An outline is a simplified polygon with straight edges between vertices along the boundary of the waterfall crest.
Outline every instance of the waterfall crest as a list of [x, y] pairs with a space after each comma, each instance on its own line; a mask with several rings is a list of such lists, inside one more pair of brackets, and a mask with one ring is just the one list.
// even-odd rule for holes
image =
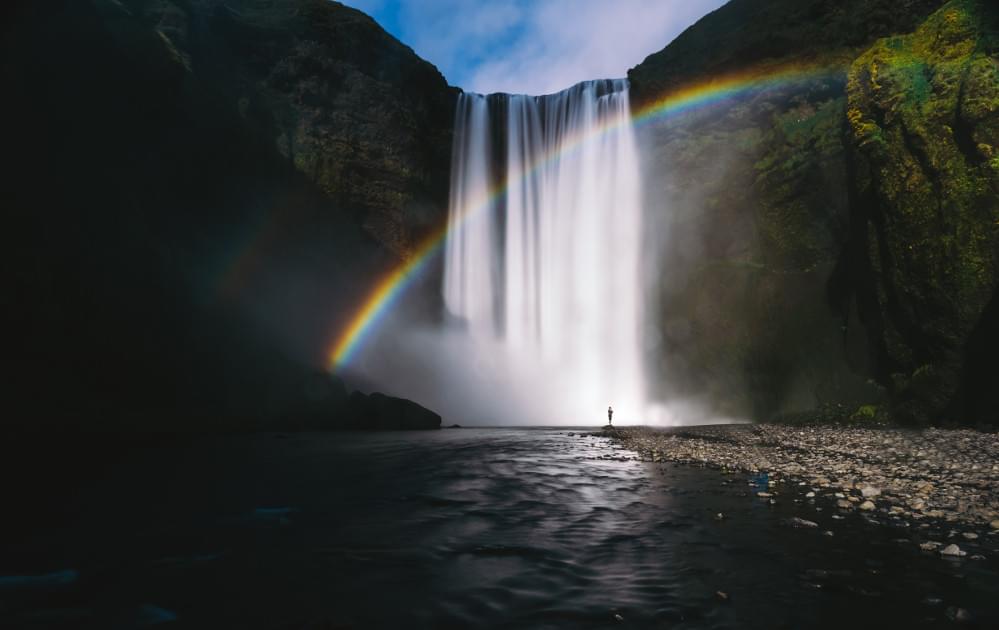
[[[534, 402], [531, 421], [544, 423], [591, 422], [601, 417], [610, 403], [618, 420], [641, 422], [645, 404], [641, 349], [642, 309], [640, 176], [626, 80], [587, 81], [555, 94], [543, 96], [461, 94], [457, 105], [443, 293], [451, 327], [458, 327], [474, 342], [471, 363], [522, 375], [519, 396]], [[494, 375], [508, 382], [511, 375]]]

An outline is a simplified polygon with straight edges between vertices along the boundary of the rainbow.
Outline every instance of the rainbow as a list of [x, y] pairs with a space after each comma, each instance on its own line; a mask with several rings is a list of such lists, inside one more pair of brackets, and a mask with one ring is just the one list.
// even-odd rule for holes
[[[341, 370], [348, 365], [398, 299], [442, 248], [450, 231], [461, 228], [471, 217], [490, 210], [506, 193], [509, 188], [530, 177], [553, 161], [564, 159], [583, 145], [615, 130], [622, 123], [609, 123], [562, 142], [558, 151], [542, 155], [516, 173], [510, 173], [505, 181], [486, 192], [478, 202], [470, 205], [458, 220], [449, 222], [426, 237], [403, 262], [378, 281], [334, 341], [328, 352], [329, 369]], [[633, 112], [630, 123], [638, 127], [735, 99], [779, 88], [791, 84], [845, 75], [845, 66], [782, 64], [757, 67], [679, 88]]]

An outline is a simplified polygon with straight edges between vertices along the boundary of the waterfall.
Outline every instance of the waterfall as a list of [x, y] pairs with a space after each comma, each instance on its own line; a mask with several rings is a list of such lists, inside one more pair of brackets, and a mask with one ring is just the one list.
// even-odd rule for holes
[[[641, 214], [639, 169], [626, 80], [587, 81], [556, 94], [542, 96], [461, 94], [457, 105], [443, 293], [450, 324], [461, 329], [491, 368], [522, 375], [519, 396], [537, 403], [534, 422], [593, 422], [604, 417], [608, 403], [614, 406], [616, 420], [639, 422], [644, 411], [644, 387], [641, 352], [642, 282], [640, 274]], [[557, 418], [540, 416], [553, 413], [565, 415]]]

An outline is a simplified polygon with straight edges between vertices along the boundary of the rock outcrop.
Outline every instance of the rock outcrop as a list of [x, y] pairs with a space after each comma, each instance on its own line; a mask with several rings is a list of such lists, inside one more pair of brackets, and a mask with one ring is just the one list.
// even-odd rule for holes
[[353, 391], [346, 408], [343, 428], [355, 430], [432, 430], [441, 428], [441, 416], [410, 400], [390, 396], [377, 392], [367, 395]]

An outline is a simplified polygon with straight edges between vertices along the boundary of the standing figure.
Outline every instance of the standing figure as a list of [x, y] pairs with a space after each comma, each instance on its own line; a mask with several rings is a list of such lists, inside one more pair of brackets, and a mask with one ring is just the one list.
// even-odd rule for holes
[[609, 425], [612, 425], [613, 408], [610, 406], [608, 406], [607, 415], [608, 413], [608, 421]]

